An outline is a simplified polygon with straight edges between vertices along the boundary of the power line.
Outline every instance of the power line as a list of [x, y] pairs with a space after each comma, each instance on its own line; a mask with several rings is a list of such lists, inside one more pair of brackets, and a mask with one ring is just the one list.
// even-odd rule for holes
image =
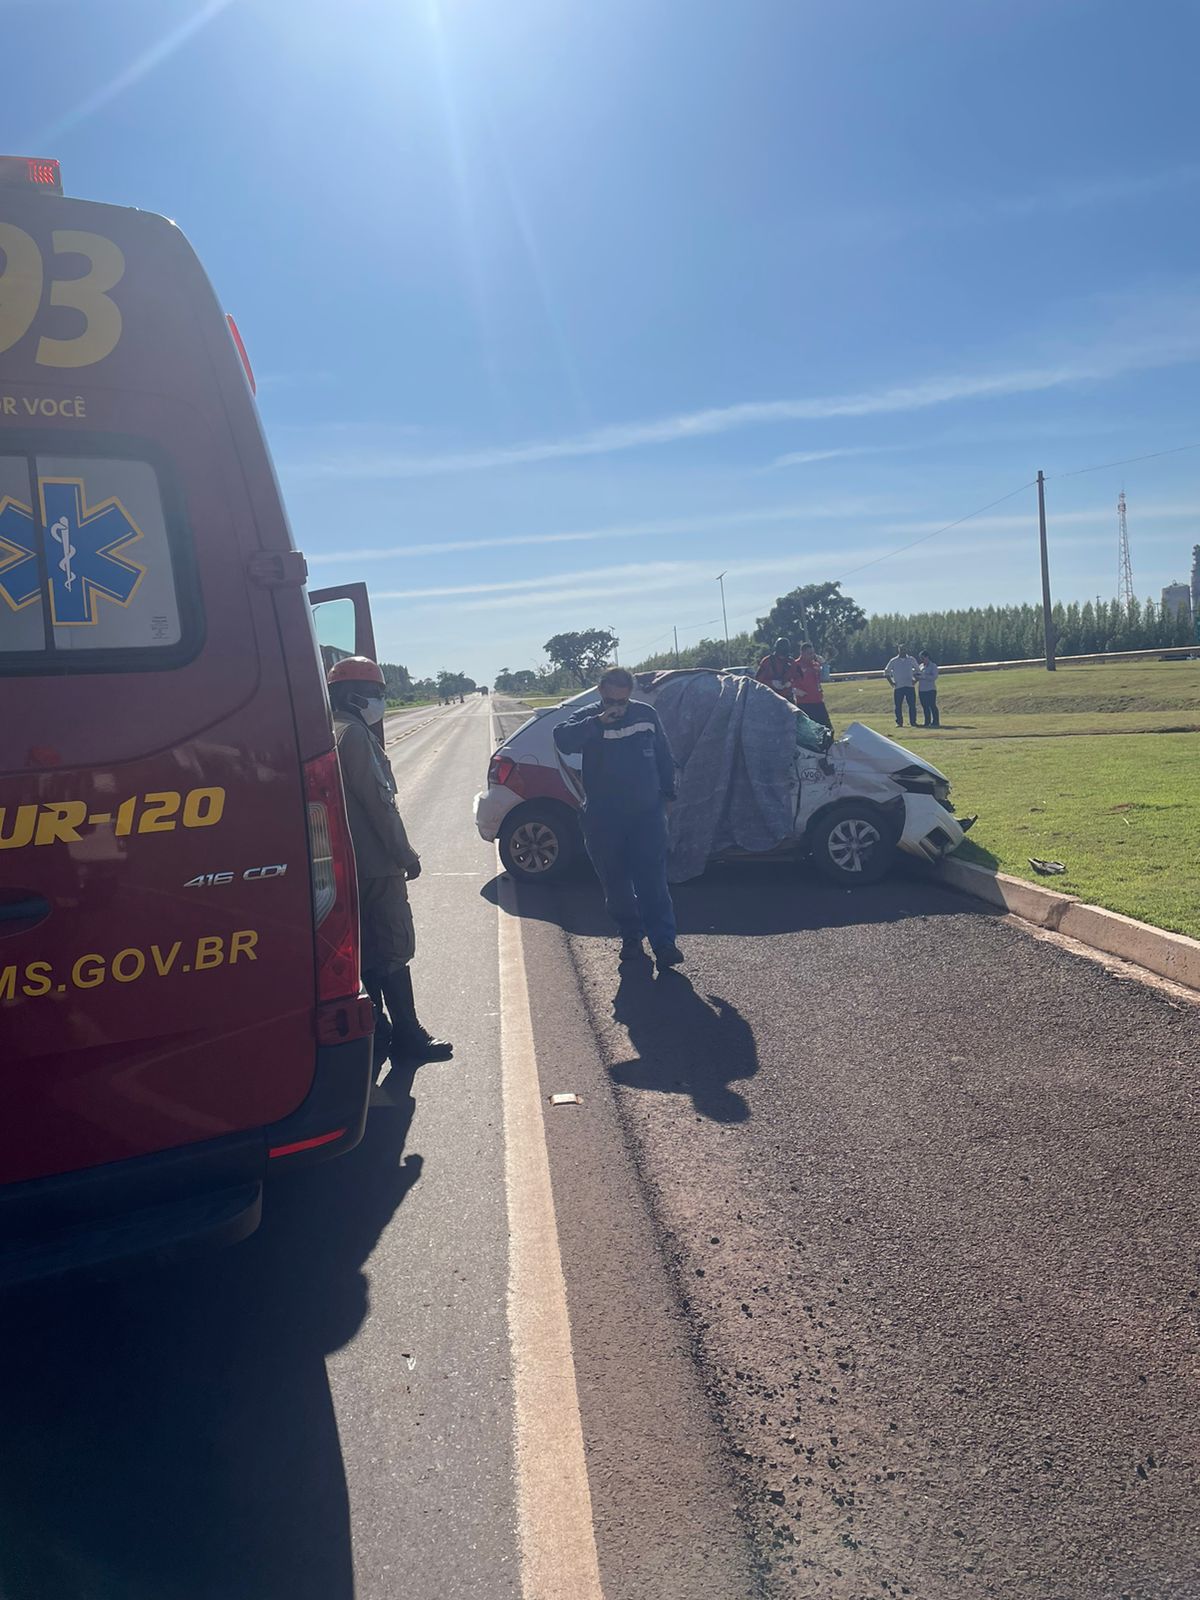
[[[960, 517], [925, 534], [905, 545], [891, 550], [840, 575], [836, 581], [840, 583], [862, 571], [893, 558], [981, 515], [1010, 500], [1025, 490], [1035, 486], [1037, 480], [1030, 480], [1000, 497]], [[734, 622], [740, 621], [756, 614], [753, 610], [735, 615]]]
[[[974, 518], [1014, 497], [1025, 489], [1034, 487], [1036, 480], [1030, 480], [1002, 497], [905, 545], [888, 552], [841, 575], [837, 581], [841, 582], [872, 566], [885, 561]], [[1187, 445], [1116, 460], [1053, 475], [1046, 475], [1044, 481], [1051, 481], [1055, 478], [1068, 478], [1144, 461], [1160, 458], [1200, 448], [1199, 441]]]
[[1193, 450], [1200, 449], [1200, 441], [1182, 446], [1104, 463], [1054, 475], [1047, 475], [1045, 481], [1051, 481], [1055, 478], [1068, 478], [1135, 463], [1164, 457]]
[[[1014, 498], [1037, 484], [1035, 479], [1022, 484], [996, 499], [901, 546], [888, 551], [841, 574], [836, 582], [843, 582], [863, 571], [887, 561], [974, 519]], [[1044, 482], [1075, 477], [1113, 468], [1161, 458], [1200, 449], [1200, 441], [1185, 445], [1115, 460], [1043, 477]], [[735, 614], [734, 621], [739, 622], [756, 615], [756, 610]], [[685, 630], [695, 627], [712, 625], [721, 618], [701, 623], [685, 624]], [[647, 654], [657, 642], [670, 636], [670, 629], [647, 647]]]
[[1030, 480], [997, 499], [918, 538], [910, 543], [890, 551], [842, 574], [837, 581], [841, 582], [872, 566], [888, 560], [968, 521], [1006, 502], [1025, 490], [1034, 486], [1036, 480]]
[[[904, 545], [891, 550], [840, 575], [836, 581], [842, 582], [875, 565], [883, 563], [987, 512], [1015, 497], [1025, 490], [1035, 486], [1037, 480], [1030, 480], [1001, 497]], [[1200, 441], [1191, 444], [1090, 466], [1052, 476], [1056, 478], [1067, 478], [1148, 460], [1156, 459], [1200, 448]], [[755, 614], [747, 612], [739, 614], [735, 621]], [[1051, 475], [1046, 475], [1044, 481], [1052, 481]]]
[[[692, 631], [697, 628], [711, 626], [722, 620], [720, 617], [711, 619], [697, 620], [681, 625], [684, 632]], [[643, 655], [653, 654], [653, 647], [664, 639], [672, 636], [672, 632], [679, 632], [678, 628], [673, 628], [660, 635], [643, 648]]]

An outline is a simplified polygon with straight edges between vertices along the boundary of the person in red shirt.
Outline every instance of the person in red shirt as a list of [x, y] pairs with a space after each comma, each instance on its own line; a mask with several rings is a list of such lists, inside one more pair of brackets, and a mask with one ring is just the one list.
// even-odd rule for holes
[[756, 674], [757, 680], [772, 689], [790, 702], [795, 704], [795, 664], [792, 658], [790, 640], [782, 637], [775, 641], [773, 653], [764, 657], [760, 663]]
[[799, 658], [792, 664], [792, 679], [794, 687], [794, 702], [798, 708], [813, 720], [831, 729], [832, 725], [827, 708], [824, 703], [821, 673], [823, 664], [810, 643], [806, 642], [801, 645]]

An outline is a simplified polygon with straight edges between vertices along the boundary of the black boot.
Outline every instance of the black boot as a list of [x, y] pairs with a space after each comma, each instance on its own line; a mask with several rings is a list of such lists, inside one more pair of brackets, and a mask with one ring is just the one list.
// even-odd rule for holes
[[364, 970], [362, 974], [363, 984], [372, 1002], [375, 1018], [373, 1049], [373, 1072], [377, 1076], [386, 1065], [391, 1048], [393, 1030], [384, 1006], [382, 990], [382, 980], [377, 973]]
[[453, 1054], [453, 1046], [448, 1042], [435, 1039], [420, 1023], [417, 1017], [410, 970], [406, 965], [387, 974], [383, 981], [383, 995], [391, 1021], [392, 1033], [390, 1055], [394, 1065], [412, 1067], [428, 1062], [449, 1060]]

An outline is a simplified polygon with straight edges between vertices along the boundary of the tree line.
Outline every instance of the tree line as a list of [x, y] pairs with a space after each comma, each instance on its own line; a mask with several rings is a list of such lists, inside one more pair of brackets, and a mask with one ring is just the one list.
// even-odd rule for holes
[[[684, 650], [661, 652], [637, 663], [636, 670], [754, 665], [780, 635], [796, 646], [806, 638], [839, 672], [880, 670], [902, 644], [914, 652], [924, 649], [943, 665], [1035, 658], [1044, 654], [1043, 615], [1041, 605], [986, 606], [922, 612], [867, 615], [834, 583], [805, 586], [780, 597], [753, 632], [739, 633], [726, 647], [723, 640], [704, 639]], [[1098, 598], [1084, 602], [1057, 603], [1051, 613], [1057, 654], [1084, 655], [1105, 652], [1181, 648], [1193, 642], [1192, 623], [1185, 609], [1177, 615], [1152, 599], [1123, 604]]]
[[[1043, 608], [1032, 604], [974, 607], [915, 613], [892, 612], [868, 616], [835, 582], [802, 586], [778, 598], [754, 628], [725, 639], [704, 638], [679, 650], [660, 651], [636, 662], [633, 671], [691, 668], [753, 667], [782, 635], [796, 648], [807, 639], [838, 672], [880, 670], [902, 644], [914, 653], [926, 649], [940, 665], [1036, 658], [1044, 654]], [[1052, 613], [1055, 651], [1063, 656], [1187, 647], [1194, 642], [1193, 625], [1186, 608], [1175, 614], [1151, 598], [1126, 604], [1097, 599], [1055, 604]], [[602, 667], [614, 660], [620, 640], [606, 628], [557, 633], [543, 646], [549, 664], [516, 670], [504, 667], [494, 681], [497, 691], [522, 696], [565, 696], [593, 683]]]
[[435, 699], [448, 699], [474, 692], [477, 687], [475, 680], [463, 673], [439, 672], [436, 677], [413, 679], [405, 666], [391, 663], [379, 662], [384, 676], [386, 694], [390, 703], [404, 704]]
[[[898, 613], [875, 615], [837, 653], [835, 665], [841, 671], [872, 670], [883, 666], [900, 643], [914, 651], [925, 649], [942, 665], [1034, 658], [1045, 654], [1042, 606], [1027, 604], [906, 614]], [[1192, 643], [1192, 626], [1186, 611], [1175, 615], [1152, 599], [1123, 606], [1118, 600], [1057, 603], [1052, 610], [1055, 651], [1062, 656], [1181, 647]]]

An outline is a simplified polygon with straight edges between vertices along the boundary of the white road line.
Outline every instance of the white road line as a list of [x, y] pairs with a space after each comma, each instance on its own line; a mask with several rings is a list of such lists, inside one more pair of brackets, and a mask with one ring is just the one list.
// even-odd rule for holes
[[500, 881], [498, 916], [505, 1163], [510, 1246], [507, 1310], [514, 1373], [517, 1503], [523, 1600], [602, 1600], [565, 1287], [558, 1240], [520, 925], [511, 880]]

